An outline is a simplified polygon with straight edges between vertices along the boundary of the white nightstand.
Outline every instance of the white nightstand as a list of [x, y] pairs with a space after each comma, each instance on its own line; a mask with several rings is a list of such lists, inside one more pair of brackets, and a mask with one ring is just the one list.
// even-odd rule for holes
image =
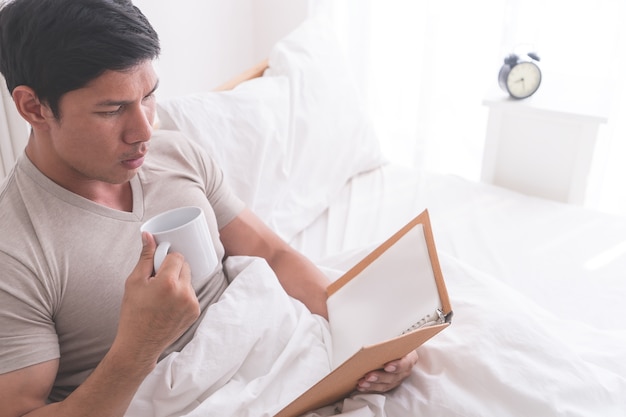
[[493, 91], [482, 103], [489, 107], [489, 113], [481, 177], [482, 181], [494, 184], [532, 195], [575, 204], [584, 204], [587, 191], [587, 182], [597, 140], [600, 123], [607, 123], [610, 101], [606, 89], [598, 87], [588, 80], [567, 82], [561, 77], [543, 75], [541, 88], [532, 96], [523, 100], [510, 99], [504, 91]]

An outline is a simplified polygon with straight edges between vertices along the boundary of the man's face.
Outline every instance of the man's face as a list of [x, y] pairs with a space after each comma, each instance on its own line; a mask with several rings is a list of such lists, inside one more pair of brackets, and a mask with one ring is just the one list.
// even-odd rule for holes
[[51, 151], [46, 156], [48, 165], [54, 171], [47, 174], [71, 190], [73, 184], [89, 182], [93, 180], [112, 184], [123, 184], [134, 176], [143, 162], [152, 132], [156, 106], [154, 94], [158, 80], [151, 61], [147, 61], [125, 72], [107, 71], [84, 87], [64, 94], [59, 101], [59, 119], [49, 123], [49, 132]]

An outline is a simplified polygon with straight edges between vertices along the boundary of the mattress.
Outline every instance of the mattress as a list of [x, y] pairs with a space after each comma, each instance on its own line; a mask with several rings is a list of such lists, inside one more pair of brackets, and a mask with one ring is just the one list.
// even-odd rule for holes
[[[459, 259], [477, 269], [493, 276], [555, 314], [602, 328], [624, 328], [620, 305], [626, 298], [626, 217], [589, 210], [581, 207], [530, 196], [492, 185], [471, 181], [455, 176], [420, 172], [390, 164], [359, 175], [349, 182], [326, 211], [293, 239], [292, 244], [320, 265], [342, 269], [349, 267], [346, 263], [356, 262], [364, 247], [373, 246], [385, 239], [425, 208], [429, 210], [438, 250]], [[346, 256], [352, 250], [355, 257]]]

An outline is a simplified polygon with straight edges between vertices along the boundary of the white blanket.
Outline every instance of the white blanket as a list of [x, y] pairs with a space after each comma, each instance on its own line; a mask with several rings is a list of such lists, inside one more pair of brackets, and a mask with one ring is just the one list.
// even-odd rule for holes
[[[309, 413], [309, 417], [334, 415], [338, 412], [347, 417], [466, 416], [494, 417], [523, 415], [581, 417], [585, 416], [623, 417], [626, 407], [626, 330], [598, 330], [585, 324], [557, 317], [501, 282], [444, 254], [439, 255], [455, 315], [452, 326], [419, 348], [420, 359], [408, 380], [397, 389], [385, 395], [359, 394], [340, 403]], [[220, 301], [208, 311], [194, 340], [182, 352], [163, 359], [141, 387], [126, 417], [169, 416], [271, 416], [328, 372], [327, 328], [324, 320], [310, 314], [303, 306], [285, 295], [265, 261], [235, 257], [225, 267], [236, 277]]]
[[225, 262], [225, 269], [232, 282], [218, 302], [208, 309], [192, 341], [181, 352], [172, 354], [161, 361], [140, 387], [127, 413], [126, 417], [207, 416], [225, 417], [232, 416], [270, 417], [329, 372], [328, 335], [327, 322], [322, 318], [312, 314], [300, 303], [290, 298], [283, 290], [274, 274], [265, 261], [257, 258], [231, 257]]

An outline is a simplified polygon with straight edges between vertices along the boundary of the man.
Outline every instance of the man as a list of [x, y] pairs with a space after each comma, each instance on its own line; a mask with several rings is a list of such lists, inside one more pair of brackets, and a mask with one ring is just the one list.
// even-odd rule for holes
[[[123, 416], [136, 390], [160, 358], [183, 347], [190, 340], [202, 314], [219, 298], [227, 284], [221, 267], [208, 277], [191, 281], [188, 265], [180, 254], [169, 254], [159, 270], [153, 273], [154, 238], [148, 233], [140, 234], [139, 227], [148, 218], [177, 206], [196, 205], [203, 207], [219, 259], [233, 254], [265, 257], [286, 291], [315, 313], [326, 317], [326, 278], [311, 262], [292, 249], [267, 227], [225, 186], [221, 171], [204, 151], [174, 132], [152, 132], [158, 79], [151, 63], [160, 52], [158, 36], [142, 13], [126, 0], [15, 0], [0, 8], [0, 66], [18, 111], [33, 127], [24, 153], [0, 189], [0, 417], [31, 416]], [[409, 373], [418, 356], [413, 353], [363, 377], [358, 390], [384, 392], [397, 386]]]

